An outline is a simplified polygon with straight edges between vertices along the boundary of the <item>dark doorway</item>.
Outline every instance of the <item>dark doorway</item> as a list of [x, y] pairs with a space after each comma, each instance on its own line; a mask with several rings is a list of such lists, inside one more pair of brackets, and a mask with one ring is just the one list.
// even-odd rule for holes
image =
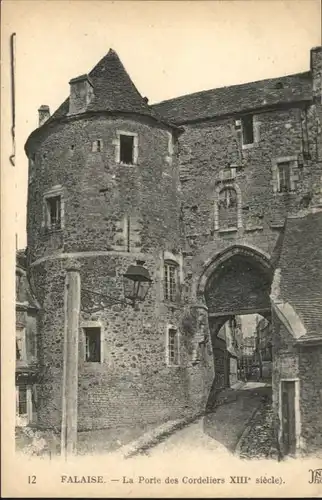
[[282, 437], [283, 451], [285, 455], [290, 455], [295, 454], [296, 446], [295, 414], [295, 381], [282, 381], [281, 387], [282, 403]]

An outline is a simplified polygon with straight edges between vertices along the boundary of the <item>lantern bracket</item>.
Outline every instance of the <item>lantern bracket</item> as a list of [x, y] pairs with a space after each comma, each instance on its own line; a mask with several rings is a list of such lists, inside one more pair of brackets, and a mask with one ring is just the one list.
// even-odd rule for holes
[[119, 299], [115, 297], [100, 293], [86, 288], [82, 288], [81, 293], [88, 297], [88, 296], [92, 296], [91, 298], [91, 302], [94, 302], [93, 306], [90, 305], [86, 306], [82, 306], [81, 308], [83, 312], [89, 312], [93, 313], [102, 310], [107, 309], [115, 305], [120, 305], [124, 307], [128, 305], [135, 306], [135, 302], [128, 299]]
[[144, 261], [137, 260], [136, 265], [131, 264], [123, 275], [124, 298], [120, 298], [91, 290], [86, 288], [82, 288], [82, 294], [89, 297], [89, 305], [82, 306], [82, 310], [86, 312], [96, 312], [110, 307], [116, 305], [124, 306], [129, 305], [136, 309], [137, 302], [142, 302], [145, 298], [152, 281], [150, 277], [147, 269], [143, 267]]

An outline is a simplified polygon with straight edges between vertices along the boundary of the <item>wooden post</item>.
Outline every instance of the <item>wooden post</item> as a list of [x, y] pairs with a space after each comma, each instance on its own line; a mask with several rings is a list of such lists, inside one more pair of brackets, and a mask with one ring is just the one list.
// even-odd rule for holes
[[80, 298], [80, 290], [81, 290], [79, 269], [75, 266], [68, 266], [65, 282], [65, 319], [64, 342], [63, 382], [62, 395], [62, 418], [61, 441], [61, 456], [67, 457], [76, 453], [77, 439], [77, 410], [78, 388], [78, 352], [79, 330]]

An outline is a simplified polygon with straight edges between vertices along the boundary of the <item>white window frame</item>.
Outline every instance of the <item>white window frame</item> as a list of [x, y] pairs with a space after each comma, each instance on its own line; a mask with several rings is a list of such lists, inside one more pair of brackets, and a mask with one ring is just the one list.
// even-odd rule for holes
[[[291, 162], [278, 162], [277, 165], [277, 178], [278, 192], [281, 193], [293, 192], [292, 185], [291, 176], [292, 169]], [[280, 169], [282, 165], [284, 165], [287, 164], [289, 168], [289, 177], [288, 181], [289, 185], [289, 190], [283, 191], [281, 191], [281, 174]]]
[[[46, 228], [53, 231], [58, 231], [64, 228], [65, 222], [65, 206], [63, 189], [60, 185], [52, 188], [44, 193], [43, 200], [43, 205], [44, 209], [43, 212], [43, 216], [42, 227]], [[58, 228], [52, 227], [50, 219], [50, 214], [48, 204], [48, 200], [53, 198], [60, 196], [60, 227]]]
[[[241, 129], [242, 145], [243, 149], [252, 148], [255, 142], [255, 134], [254, 119], [254, 115], [252, 114], [248, 114], [250, 115], [246, 115], [242, 116], [240, 120], [241, 124]], [[252, 123], [253, 142], [249, 143], [244, 143], [244, 127], [243, 120], [247, 117], [251, 117]]]
[[297, 455], [302, 448], [301, 429], [301, 423], [300, 400], [300, 378], [281, 378], [279, 382], [279, 420], [280, 424], [279, 431], [279, 442], [282, 443], [283, 432], [282, 413], [282, 382], [295, 382], [295, 403], [294, 401], [295, 409], [295, 425], [296, 443], [296, 447], [295, 454]]
[[[163, 288], [164, 300], [170, 303], [176, 303], [177, 301], [178, 294], [180, 289], [179, 264], [175, 261], [167, 259], [163, 261]], [[169, 292], [171, 291], [170, 280], [167, 279], [166, 273], [166, 269], [167, 265], [170, 268], [174, 269], [174, 274], [175, 290], [174, 297], [170, 298], [171, 293]], [[166, 295], [166, 291], [165, 293], [166, 288], [167, 290], [168, 298]]]
[[[125, 131], [121, 130], [116, 131], [117, 138], [113, 143], [115, 146], [115, 162], [118, 164], [126, 166], [130, 166], [137, 165], [138, 159], [138, 134], [134, 132]], [[120, 138], [122, 135], [127, 136], [132, 136], [133, 138], [133, 162], [132, 164], [124, 163], [121, 162], [121, 140]]]
[[[179, 330], [176, 326], [172, 324], [168, 324], [166, 328], [166, 362], [167, 366], [172, 367], [176, 367], [180, 366], [181, 361], [180, 350], [180, 334]], [[173, 363], [170, 359], [170, 347], [169, 343], [170, 339], [170, 333], [168, 333], [172, 330], [176, 331], [176, 335], [177, 355], [177, 363]]]
[[[236, 131], [240, 134], [242, 147], [243, 150], [250, 149], [252, 148], [259, 142], [260, 138], [260, 134], [259, 130], [260, 124], [256, 115], [252, 113], [247, 114], [249, 115], [246, 114], [235, 120], [235, 127]], [[253, 142], [251, 143], [244, 143], [243, 121], [243, 119], [247, 116], [252, 116], [253, 134]]]
[[170, 304], [175, 304], [176, 300], [173, 302], [168, 299], [166, 299], [165, 294], [165, 263], [171, 263], [177, 266], [177, 298], [181, 292], [181, 286], [184, 281], [183, 264], [183, 257], [180, 253], [176, 255], [169, 251], [165, 249], [160, 256], [161, 262], [160, 276], [162, 287], [162, 296], [164, 301]]
[[[272, 184], [274, 194], [281, 196], [287, 194], [296, 192], [296, 183], [299, 179], [298, 172], [298, 160], [297, 156], [286, 156], [284, 157], [279, 157], [272, 160], [272, 175], [271, 186]], [[290, 191], [284, 192], [280, 192], [279, 175], [279, 170], [278, 165], [281, 163], [290, 163]]]
[[28, 425], [28, 424], [32, 422], [33, 415], [32, 400], [32, 386], [27, 384], [26, 385], [26, 401], [27, 413], [25, 414], [19, 415], [19, 384], [17, 384], [16, 387], [16, 426], [19, 427], [24, 427]]
[[[16, 342], [20, 337], [22, 340], [21, 358], [20, 360], [16, 359], [16, 361], [25, 362], [27, 361], [26, 336], [26, 328], [17, 326], [16, 329]], [[19, 335], [18, 333], [19, 331]]]
[[[83, 357], [84, 363], [89, 364], [102, 364], [104, 361], [104, 334], [102, 324], [100, 321], [85, 321], [87, 322], [82, 322], [81, 326], [83, 334], [83, 338], [84, 352]], [[99, 328], [100, 330], [100, 361], [94, 361], [96, 362], [88, 361], [86, 359], [86, 329], [89, 328]]]

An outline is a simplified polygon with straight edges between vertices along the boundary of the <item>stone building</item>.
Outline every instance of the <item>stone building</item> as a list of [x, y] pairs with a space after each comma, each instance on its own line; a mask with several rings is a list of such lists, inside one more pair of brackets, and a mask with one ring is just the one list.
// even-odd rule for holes
[[[29, 135], [25, 148], [29, 161], [29, 178], [27, 228], [28, 239], [27, 256], [29, 281], [40, 307], [38, 317], [40, 381], [37, 386], [37, 417], [39, 426], [59, 426], [62, 418], [62, 388], [64, 356], [65, 276], [71, 261], [78, 267], [81, 281], [81, 310], [79, 319], [78, 372], [78, 430], [84, 430], [158, 422], [194, 414], [206, 407], [217, 391], [230, 382], [219, 369], [227, 352], [219, 347], [217, 335], [223, 324], [236, 315], [257, 313], [271, 321], [271, 284], [285, 245], [285, 220], [314, 205], [315, 192], [321, 181], [321, 47], [312, 49], [309, 70], [299, 74], [199, 92], [151, 105], [139, 93], [115, 52], [111, 49], [91, 72], [70, 80], [70, 95], [52, 116], [47, 105], [39, 108], [39, 127]], [[122, 303], [122, 273], [138, 260], [143, 261], [152, 279], [150, 290], [138, 309]], [[113, 296], [116, 303], [107, 308], [90, 309], [88, 302], [92, 292]], [[274, 390], [278, 401], [280, 368], [276, 368]], [[299, 245], [306, 245], [297, 231]], [[306, 433], [304, 418], [301, 432]], [[308, 394], [318, 398], [313, 389]]]
[[26, 259], [24, 251], [18, 251], [16, 258], [16, 371], [15, 375], [16, 389], [16, 427], [24, 426], [32, 424], [37, 424], [37, 407], [35, 386], [37, 382], [38, 364], [37, 318], [39, 306], [30, 289], [26, 269]]
[[282, 453], [295, 453], [306, 450], [313, 451], [322, 447], [322, 302], [321, 298], [322, 278], [322, 202], [319, 210], [307, 211], [296, 217], [288, 217], [283, 237], [283, 244], [272, 287], [273, 358], [273, 404], [279, 421], [278, 430]]

